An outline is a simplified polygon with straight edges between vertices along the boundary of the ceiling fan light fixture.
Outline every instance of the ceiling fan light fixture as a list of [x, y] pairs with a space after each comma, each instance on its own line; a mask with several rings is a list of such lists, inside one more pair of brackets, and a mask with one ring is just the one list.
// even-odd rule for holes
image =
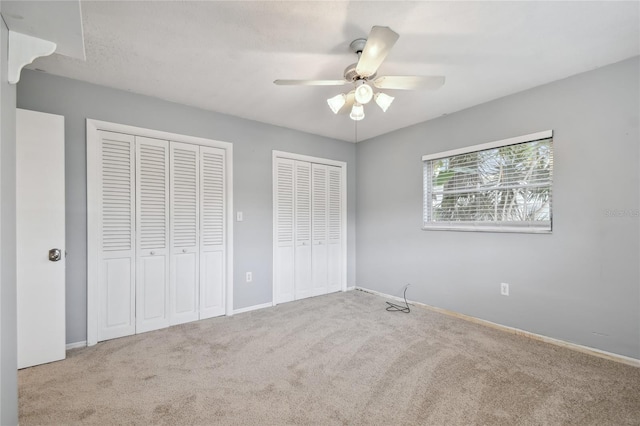
[[350, 115], [350, 118], [355, 121], [359, 121], [365, 118], [364, 110], [363, 106], [357, 103], [355, 103], [352, 108]]
[[344, 94], [340, 94], [328, 99], [327, 98], [327, 102], [334, 114], [337, 114], [344, 105], [345, 105], [346, 101], [346, 95]]
[[366, 104], [372, 100], [373, 96], [373, 90], [364, 80], [360, 80], [357, 84], [355, 91], [355, 101], [362, 105]]
[[275, 80], [274, 83], [278, 85], [309, 86], [338, 86], [349, 85], [352, 90], [327, 99], [327, 103], [334, 114], [349, 113], [352, 120], [359, 121], [365, 118], [364, 106], [373, 100], [385, 113], [395, 98], [384, 93], [376, 93], [375, 90], [434, 90], [440, 88], [445, 82], [445, 76], [393, 75], [378, 76], [378, 70], [388, 55], [400, 36], [388, 27], [382, 26], [373, 26], [367, 38], [359, 38], [351, 42], [349, 46], [358, 58], [357, 62], [349, 65], [344, 69], [343, 78], [338, 80]]
[[391, 104], [395, 98], [384, 93], [379, 92], [375, 94], [374, 99], [377, 105], [385, 112]]

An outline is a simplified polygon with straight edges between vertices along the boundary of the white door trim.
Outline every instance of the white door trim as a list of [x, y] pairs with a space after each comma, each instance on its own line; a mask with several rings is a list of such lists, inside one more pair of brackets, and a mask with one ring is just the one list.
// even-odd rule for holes
[[227, 258], [226, 265], [226, 290], [225, 315], [229, 316], [233, 315], [233, 167], [233, 147], [232, 143], [197, 137], [166, 132], [92, 119], [86, 119], [87, 176], [87, 346], [96, 345], [98, 338], [98, 237], [98, 228], [91, 225], [99, 223], [99, 215], [97, 199], [98, 195], [94, 191], [99, 181], [98, 173], [99, 169], [99, 131], [101, 130], [165, 140], [220, 148], [226, 151], [225, 161], [227, 193], [227, 229], [228, 237], [226, 241]]
[[[341, 196], [342, 210], [341, 215], [341, 244], [343, 248], [342, 259], [343, 270], [342, 271], [342, 292], [347, 291], [347, 224], [347, 162], [288, 152], [275, 150], [272, 152], [272, 200], [277, 189], [277, 181], [275, 164], [277, 158], [281, 158], [334, 166], [341, 168], [341, 184], [343, 190]], [[277, 249], [277, 231], [275, 225], [275, 219], [277, 215], [277, 206], [273, 202], [273, 235], [272, 239], [273, 243], [272, 252], [273, 256], [272, 265], [272, 304], [274, 307], [277, 303], [275, 254]]]

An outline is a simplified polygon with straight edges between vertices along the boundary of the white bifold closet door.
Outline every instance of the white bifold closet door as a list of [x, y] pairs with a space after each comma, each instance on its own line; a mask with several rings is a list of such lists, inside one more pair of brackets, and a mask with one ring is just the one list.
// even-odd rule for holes
[[328, 292], [336, 292], [342, 289], [343, 260], [342, 243], [342, 210], [344, 206], [342, 204], [342, 172], [339, 167], [331, 166], [327, 166], [327, 177], [328, 181], [327, 188], [328, 193], [327, 198], [327, 211], [328, 247], [327, 251], [328, 267], [327, 275], [328, 285]]
[[227, 209], [226, 176], [226, 149], [161, 140], [104, 131], [100, 131], [99, 185], [89, 190], [96, 192], [99, 201], [98, 300], [98, 341], [159, 329], [172, 325], [226, 314], [226, 266], [227, 226], [225, 213]]
[[274, 232], [275, 246], [274, 261], [275, 299], [277, 304], [341, 290], [343, 273], [343, 249], [342, 232], [343, 210], [342, 167], [313, 163], [306, 161], [275, 157], [274, 162], [274, 216]]
[[225, 153], [223, 149], [171, 142], [171, 239], [172, 243], [171, 258], [171, 323], [176, 324], [223, 315], [225, 311], [225, 297], [226, 231], [225, 214], [226, 208], [225, 177]]
[[225, 285], [226, 277], [225, 273], [226, 255], [225, 247], [227, 243], [225, 210], [227, 198], [225, 180], [225, 157], [226, 151], [219, 148], [200, 146], [200, 219], [201, 223], [200, 254], [200, 265], [199, 318], [204, 319], [225, 314]]
[[98, 238], [98, 295], [99, 299], [98, 314], [98, 340], [107, 340], [135, 333], [135, 258], [134, 254], [135, 240], [135, 138], [129, 135], [100, 131], [101, 143], [98, 163], [101, 188], [96, 188], [101, 194], [98, 198], [100, 205], [98, 210], [100, 213]]
[[274, 192], [275, 236], [275, 252], [274, 279], [277, 284], [276, 303], [282, 303], [294, 300], [294, 275], [295, 256], [294, 243], [294, 174], [295, 160], [275, 158], [275, 172], [276, 186]]
[[166, 327], [168, 323], [168, 287], [169, 199], [168, 142], [159, 140], [101, 131], [102, 141], [101, 152], [102, 204], [100, 209], [102, 226], [99, 259], [99, 292], [100, 306], [98, 338], [104, 340]]
[[198, 206], [199, 190], [199, 147], [195, 145], [171, 142], [171, 149], [171, 225], [171, 273], [170, 283], [171, 325], [198, 320], [199, 316], [199, 210]]
[[318, 164], [312, 164], [312, 206], [312, 270], [313, 296], [315, 296], [328, 293], [328, 225], [327, 227], [328, 211], [327, 166]]
[[313, 296], [312, 259], [312, 216], [311, 172], [312, 168], [310, 163], [302, 161], [295, 161], [295, 185], [294, 189], [295, 209], [295, 262], [294, 269], [295, 299], [300, 299]]
[[135, 137], [136, 141], [136, 237], [136, 332], [139, 333], [163, 328], [169, 326], [169, 174], [169, 145], [168, 141], [139, 137]]

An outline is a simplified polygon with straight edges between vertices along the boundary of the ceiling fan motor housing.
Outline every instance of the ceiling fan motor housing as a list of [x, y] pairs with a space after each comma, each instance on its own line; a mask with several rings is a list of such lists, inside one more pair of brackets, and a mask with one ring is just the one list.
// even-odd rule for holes
[[[344, 76], [345, 80], [354, 82], [358, 80], [366, 80], [375, 78], [376, 74], [374, 74], [366, 78], [361, 76], [356, 72], [357, 62], [346, 67], [344, 71]], [[350, 44], [350, 47], [353, 52], [357, 54], [359, 59], [362, 52], [368, 40], [364, 38], [354, 39]]]
[[346, 81], [349, 81], [354, 82], [358, 80], [371, 80], [375, 78], [377, 74], [376, 72], [372, 75], [368, 77], [363, 77], [358, 74], [356, 70], [357, 63], [353, 63], [346, 67], [344, 71], [344, 77]]

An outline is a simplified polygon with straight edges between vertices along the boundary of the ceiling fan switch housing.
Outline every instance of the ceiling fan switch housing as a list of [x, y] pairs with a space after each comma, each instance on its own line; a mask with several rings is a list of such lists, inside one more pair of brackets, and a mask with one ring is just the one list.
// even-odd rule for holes
[[361, 53], [366, 45], [367, 40], [368, 39], [360, 38], [351, 42], [350, 47], [353, 52], [357, 54]]

